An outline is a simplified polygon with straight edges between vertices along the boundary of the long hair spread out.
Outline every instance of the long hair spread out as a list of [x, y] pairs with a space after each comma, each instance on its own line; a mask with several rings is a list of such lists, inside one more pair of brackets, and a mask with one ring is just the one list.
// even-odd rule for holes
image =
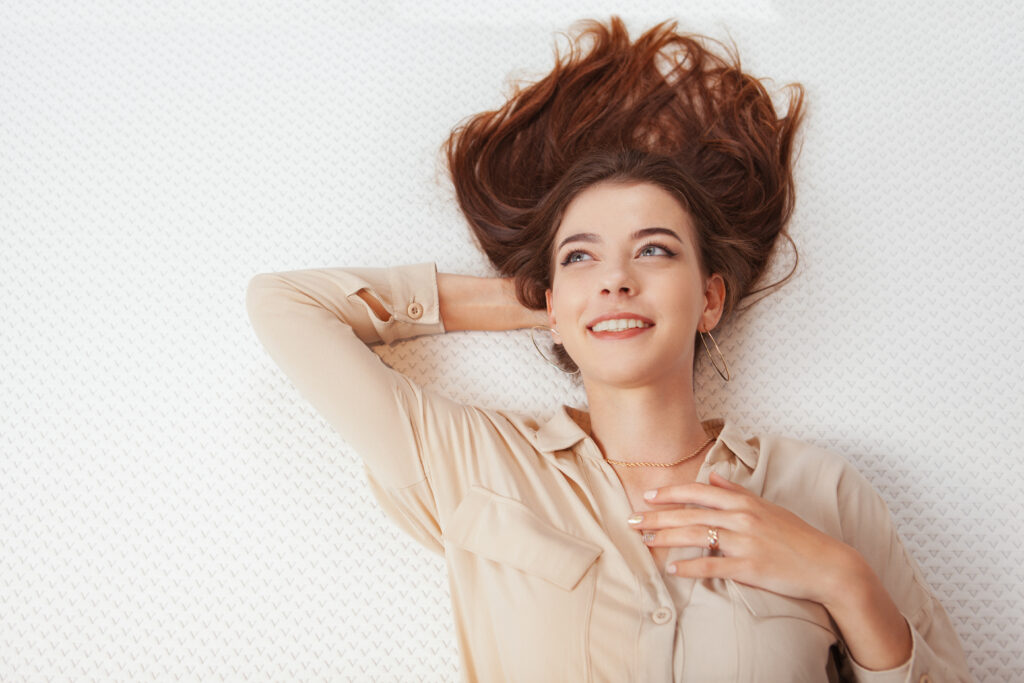
[[[551, 286], [553, 237], [565, 208], [574, 196], [594, 182], [642, 180], [655, 183], [674, 194], [694, 219], [703, 275], [719, 272], [727, 284], [723, 322], [757, 302], [740, 305], [740, 300], [788, 281], [797, 267], [798, 253], [786, 229], [795, 204], [793, 173], [795, 135], [803, 119], [804, 88], [795, 82], [785, 115], [778, 117], [771, 98], [759, 80], [742, 72], [738, 51], [704, 36], [677, 32], [675, 20], [658, 23], [632, 42], [620, 17], [612, 16], [607, 25], [594, 20], [579, 21], [566, 57], [555, 51], [555, 65], [548, 75], [524, 88], [518, 85], [502, 108], [473, 115], [455, 127], [442, 146], [459, 204], [480, 247], [501, 276], [515, 277], [517, 298], [529, 309], [545, 309], [545, 290]], [[780, 235], [791, 243], [796, 258], [789, 273], [775, 284], [753, 289], [766, 270]], [[564, 370], [577, 368], [560, 344], [554, 352]], [[725, 57], [705, 47], [708, 42], [724, 46]]]

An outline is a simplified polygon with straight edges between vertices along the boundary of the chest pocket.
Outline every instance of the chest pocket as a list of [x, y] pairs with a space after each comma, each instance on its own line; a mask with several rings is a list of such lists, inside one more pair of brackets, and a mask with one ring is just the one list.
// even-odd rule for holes
[[456, 509], [445, 532], [447, 541], [477, 555], [541, 578], [566, 591], [573, 590], [590, 567], [603, 552], [603, 547], [555, 527], [520, 501], [499, 495], [475, 484]]
[[812, 682], [844, 680], [836, 670], [836, 651], [833, 645], [842, 642], [840, 633], [827, 609], [819, 602], [786, 596], [728, 579], [726, 584], [735, 601], [734, 606], [737, 616], [745, 615], [737, 621], [745, 622], [744, 636], [738, 644], [740, 668], [737, 680], [745, 683], [766, 680], [785, 680], [795, 682]]
[[592, 680], [589, 628], [596, 597], [597, 575], [596, 562], [604, 550], [600, 545], [563, 530], [519, 500], [504, 496], [474, 484], [457, 506], [443, 532], [446, 560], [453, 574], [453, 602], [459, 606], [472, 634], [470, 644], [488, 660], [491, 674], [483, 678], [518, 682], [567, 681], [586, 683]]

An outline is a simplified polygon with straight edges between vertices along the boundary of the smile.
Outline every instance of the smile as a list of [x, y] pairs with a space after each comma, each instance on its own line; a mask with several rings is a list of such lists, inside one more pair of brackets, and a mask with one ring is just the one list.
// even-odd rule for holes
[[650, 327], [652, 323], [633, 318], [622, 318], [620, 319], [611, 319], [603, 320], [593, 325], [590, 329], [597, 331], [619, 331], [634, 327]]
[[587, 328], [593, 336], [599, 339], [608, 339], [610, 340], [631, 338], [642, 334], [653, 327], [653, 324], [641, 324], [638, 326], [630, 326], [626, 327], [620, 326], [612, 326], [611, 329], [600, 329], [605, 326], [603, 323], [594, 326], [599, 329]]

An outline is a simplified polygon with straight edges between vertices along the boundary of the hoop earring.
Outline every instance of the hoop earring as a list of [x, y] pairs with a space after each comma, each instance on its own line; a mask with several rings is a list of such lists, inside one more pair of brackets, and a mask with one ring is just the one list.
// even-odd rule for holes
[[[718, 345], [710, 331], [705, 332], [699, 331], [708, 356], [712, 364], [725, 381], [730, 381], [731, 375], [727, 363]], [[704, 334], [710, 336], [716, 348], [716, 350], [721, 358], [727, 374], [723, 374], [722, 371], [715, 362], [712, 356], [709, 348], [704, 338]]]
[[554, 328], [541, 325], [535, 325], [530, 328], [530, 334], [533, 344], [542, 358], [550, 364], [554, 366], [564, 373], [571, 375], [574, 375], [580, 372], [579, 368], [572, 372], [564, 370], [560, 365], [546, 357], [538, 345], [535, 338], [534, 330], [538, 328], [548, 330], [554, 330]]

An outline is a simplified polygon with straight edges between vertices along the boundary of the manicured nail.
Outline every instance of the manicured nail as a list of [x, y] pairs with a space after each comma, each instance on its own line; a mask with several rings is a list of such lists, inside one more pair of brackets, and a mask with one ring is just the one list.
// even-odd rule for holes
[[652, 543], [656, 533], [652, 531], [648, 531], [643, 533], [642, 538], [643, 543]]
[[674, 564], [669, 564], [667, 568], [667, 572], [671, 574], [675, 574], [676, 572], [676, 565]]
[[657, 490], [647, 490], [643, 495], [646, 500], [651, 500], [656, 496]]
[[627, 521], [631, 524], [635, 524], [640, 523], [643, 519], [643, 515], [639, 513], [636, 513], [629, 517]]

